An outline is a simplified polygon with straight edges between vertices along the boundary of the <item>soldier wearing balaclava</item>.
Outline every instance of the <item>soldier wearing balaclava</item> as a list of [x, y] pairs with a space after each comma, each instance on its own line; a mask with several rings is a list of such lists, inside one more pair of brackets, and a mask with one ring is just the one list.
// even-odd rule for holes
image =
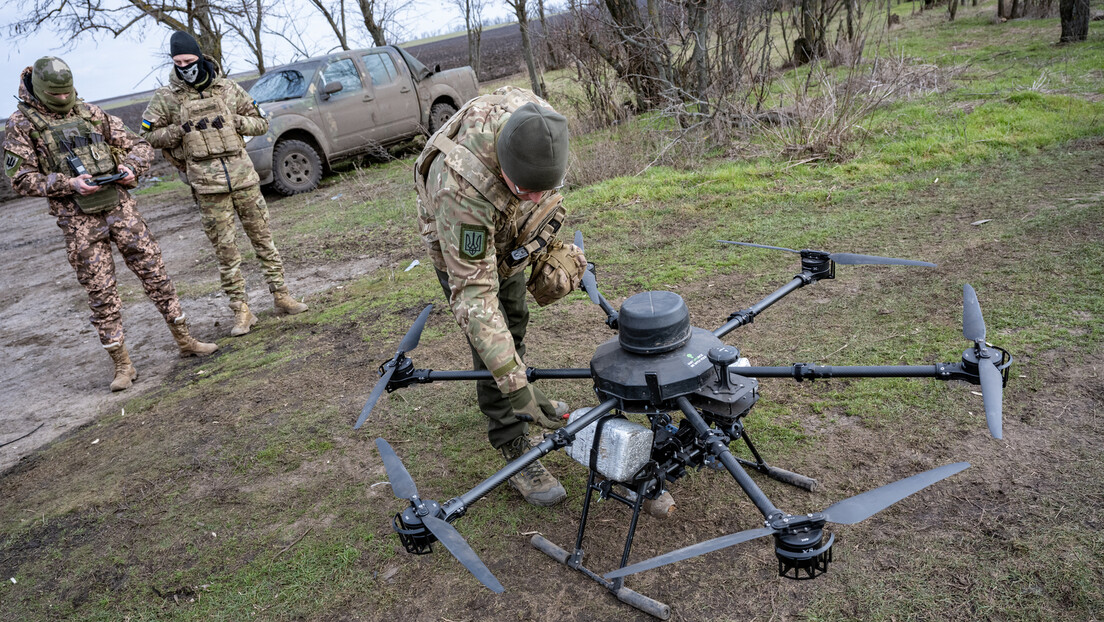
[[154, 154], [149, 144], [128, 130], [120, 119], [77, 98], [72, 71], [62, 59], [45, 56], [23, 71], [20, 82], [18, 110], [9, 117], [3, 146], [6, 172], [17, 194], [46, 197], [49, 210], [64, 234], [67, 256], [81, 284], [87, 291], [92, 323], [114, 364], [114, 376], [109, 388], [115, 392], [130, 387], [138, 374], [125, 345], [111, 244], [115, 243], [128, 267], [139, 277], [146, 293], [164, 317], [182, 355], [206, 355], [218, 349], [216, 344], [199, 342], [190, 336], [177, 294], [162, 261], [160, 248], [140, 214], [128, 190], [149, 167]]
[[251, 310], [241, 269], [241, 255], [236, 243], [235, 217], [240, 221], [260, 263], [277, 312], [285, 314], [301, 313], [309, 308], [291, 295], [286, 285], [283, 264], [270, 232], [267, 206], [260, 189], [260, 179], [245, 148], [244, 136], [259, 136], [268, 132], [268, 120], [262, 110], [242, 87], [222, 74], [218, 62], [204, 54], [192, 35], [178, 30], [170, 38], [169, 51], [174, 65], [168, 85], [158, 89], [144, 113], [140, 133], [154, 148], [160, 148], [167, 159], [180, 169], [192, 190], [202, 214], [202, 225], [215, 250], [222, 289], [234, 314], [231, 337], [247, 334], [258, 320]]

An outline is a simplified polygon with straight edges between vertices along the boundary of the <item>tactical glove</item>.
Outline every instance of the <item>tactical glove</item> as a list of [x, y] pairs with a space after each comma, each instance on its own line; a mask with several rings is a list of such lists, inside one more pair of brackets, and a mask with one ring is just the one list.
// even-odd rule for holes
[[566, 419], [556, 414], [556, 410], [554, 406], [541, 391], [530, 384], [512, 392], [507, 395], [515, 416], [520, 420], [533, 422], [547, 429], [557, 429], [566, 425]]

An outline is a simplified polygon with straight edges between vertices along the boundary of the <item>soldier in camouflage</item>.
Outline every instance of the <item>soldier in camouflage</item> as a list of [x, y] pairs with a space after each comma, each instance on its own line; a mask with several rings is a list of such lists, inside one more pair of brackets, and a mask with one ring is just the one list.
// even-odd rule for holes
[[223, 76], [217, 62], [203, 55], [194, 37], [184, 32], [175, 32], [170, 39], [170, 52], [174, 65], [168, 85], [157, 90], [144, 114], [140, 133], [153, 147], [162, 149], [166, 158], [183, 172], [201, 210], [203, 229], [215, 248], [222, 288], [236, 317], [231, 336], [245, 335], [257, 321], [249, 306], [241, 269], [241, 255], [235, 240], [235, 214], [241, 223], [262, 266], [277, 313], [296, 314], [308, 310], [307, 305], [293, 298], [285, 285], [283, 265], [269, 228], [269, 213], [259, 185], [259, 178], [246, 151], [243, 136], [264, 135], [268, 130], [268, 120], [254, 100], [235, 82]]
[[[529, 450], [528, 421], [553, 429], [563, 425], [568, 405], [550, 401], [540, 390], [527, 382], [524, 339], [529, 315], [525, 293], [528, 289], [541, 306], [553, 302], [577, 287], [587, 264], [580, 249], [554, 238], [564, 219], [561, 195], [556, 190], [562, 186], [568, 158], [568, 131], [566, 119], [533, 93], [513, 87], [505, 87], [470, 101], [429, 139], [415, 166], [419, 229], [455, 318], [468, 337], [475, 369], [490, 369], [494, 380], [479, 382], [477, 392], [481, 410], [488, 418], [488, 438], [509, 463]], [[537, 461], [509, 480], [529, 503], [545, 506], [557, 503], [567, 496], [559, 482]], [[527, 282], [524, 270], [531, 265], [531, 275]]]
[[76, 97], [71, 70], [60, 58], [43, 57], [21, 73], [18, 110], [8, 118], [4, 143], [5, 171], [17, 193], [26, 196], [46, 196], [50, 213], [64, 233], [68, 260], [88, 293], [91, 321], [116, 368], [110, 390], [125, 390], [138, 376], [125, 346], [121, 310], [110, 244], [114, 241], [127, 265], [139, 278], [147, 295], [165, 318], [182, 356], [207, 355], [218, 349], [216, 344], [198, 342], [189, 335], [181, 305], [162, 260], [160, 249], [126, 188], [136, 186], [136, 177], [147, 170], [154, 154], [149, 144], [129, 131], [120, 119]]

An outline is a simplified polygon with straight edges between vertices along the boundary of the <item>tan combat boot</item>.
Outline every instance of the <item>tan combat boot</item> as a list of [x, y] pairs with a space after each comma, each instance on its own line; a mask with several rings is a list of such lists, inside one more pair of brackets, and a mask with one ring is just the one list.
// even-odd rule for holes
[[304, 312], [308, 310], [308, 306], [305, 304], [296, 300], [285, 286], [272, 291], [274, 299], [274, 306], [278, 313], [288, 315], [292, 315]]
[[[551, 475], [539, 461], [535, 461], [524, 469], [509, 479], [509, 483], [519, 492], [528, 503], [545, 507], [554, 505], [566, 499], [566, 491], [555, 477]], [[526, 453], [532, 448], [526, 436], [520, 436], [499, 448], [507, 462], [511, 462]]]
[[231, 336], [238, 336], [246, 334], [250, 332], [251, 327], [255, 325], [258, 321], [255, 315], [252, 314], [247, 303], [234, 301], [229, 304], [235, 315], [235, 323], [230, 332]]
[[136, 369], [133, 365], [124, 344], [121, 341], [104, 347], [111, 357], [114, 364], [114, 377], [110, 385], [111, 391], [115, 392], [124, 390], [132, 386], [132, 382], [137, 378], [138, 374]]
[[183, 315], [168, 324], [170, 330], [179, 348], [181, 357], [209, 355], [218, 349], [217, 344], [201, 342], [190, 336], [188, 329], [185, 322], [185, 318]]

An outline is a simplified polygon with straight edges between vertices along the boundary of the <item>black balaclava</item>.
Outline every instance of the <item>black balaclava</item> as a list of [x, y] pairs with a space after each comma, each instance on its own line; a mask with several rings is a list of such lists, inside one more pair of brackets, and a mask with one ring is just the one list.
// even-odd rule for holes
[[198, 60], [191, 64], [184, 67], [174, 67], [176, 74], [187, 83], [200, 91], [209, 86], [215, 76], [215, 72], [212, 63], [204, 58], [201, 50], [195, 38], [187, 32], [179, 31], [173, 33], [170, 39], [170, 56], [174, 57], [183, 54], [189, 54], [197, 56]]

